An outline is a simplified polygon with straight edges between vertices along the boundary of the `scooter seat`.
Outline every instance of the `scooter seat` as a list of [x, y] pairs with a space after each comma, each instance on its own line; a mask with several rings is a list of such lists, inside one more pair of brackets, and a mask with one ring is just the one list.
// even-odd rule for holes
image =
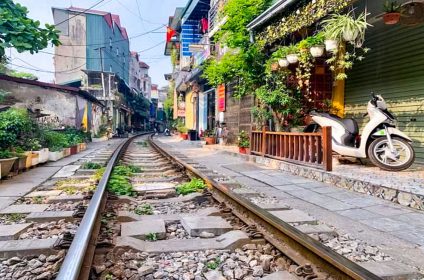
[[344, 119], [337, 116], [337, 115], [325, 113], [319, 113], [319, 115], [332, 119], [338, 122], [343, 125], [344, 128], [350, 133], [354, 135], [357, 135], [359, 132], [359, 128], [357, 123], [354, 119], [350, 118], [348, 118]]

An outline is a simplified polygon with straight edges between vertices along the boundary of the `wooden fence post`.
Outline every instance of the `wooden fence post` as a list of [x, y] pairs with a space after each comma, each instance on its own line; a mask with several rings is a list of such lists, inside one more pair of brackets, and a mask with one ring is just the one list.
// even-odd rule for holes
[[265, 156], [266, 152], [267, 143], [266, 142], [266, 128], [267, 127], [263, 126], [262, 131], [262, 143], [261, 152], [262, 156]]
[[331, 127], [323, 127], [322, 130], [322, 139], [323, 159], [324, 169], [327, 171], [332, 171], [332, 134]]

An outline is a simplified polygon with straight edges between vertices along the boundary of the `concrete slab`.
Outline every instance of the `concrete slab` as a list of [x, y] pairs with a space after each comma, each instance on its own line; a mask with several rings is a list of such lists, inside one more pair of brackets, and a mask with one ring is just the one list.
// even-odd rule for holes
[[300, 279], [295, 276], [287, 271], [278, 271], [261, 278], [259, 279], [266, 280], [295, 280]]
[[42, 197], [55, 196], [59, 195], [64, 191], [60, 190], [51, 190], [47, 191], [34, 191], [24, 196], [29, 198], [36, 197]]
[[360, 263], [358, 264], [367, 269], [377, 275], [386, 280], [404, 280], [421, 279], [422, 275], [419, 275], [415, 268], [410, 267], [404, 264], [393, 261], [388, 261], [386, 262], [370, 262]]
[[415, 229], [416, 227], [415, 225], [401, 222], [395, 220], [390, 218], [379, 218], [377, 219], [373, 219], [361, 220], [360, 222], [366, 225], [379, 230], [387, 232], [398, 231], [410, 231]]
[[304, 212], [296, 209], [291, 209], [293, 210], [275, 211], [270, 211], [270, 213], [282, 220], [288, 223], [310, 224], [315, 224], [318, 222], [315, 218]]
[[145, 241], [147, 235], [152, 234], [156, 234], [157, 239], [164, 239], [166, 236], [165, 221], [157, 218], [153, 220], [151, 219], [147, 219], [139, 221], [123, 223], [121, 225], [121, 236], [125, 236], [137, 238]]
[[66, 165], [68, 166], [64, 166], [52, 177], [55, 178], [66, 178], [71, 176], [74, 175], [76, 170], [80, 168], [81, 165]]
[[246, 244], [251, 243], [250, 239], [246, 233], [242, 231], [237, 230], [228, 232], [218, 237], [207, 239], [190, 239], [176, 240], [178, 239], [163, 240], [152, 242], [140, 240], [133, 237], [123, 236], [118, 237], [116, 243], [116, 247], [120, 247], [131, 248], [141, 252], [161, 254], [159, 253], [181, 252], [207, 250], [226, 250], [224, 249], [232, 250], [239, 248]]
[[232, 190], [234, 193], [239, 194], [246, 197], [253, 197], [261, 195], [257, 192], [253, 190], [245, 188], [237, 188]]
[[133, 186], [135, 191], [140, 192], [154, 191], [165, 190], [171, 190], [175, 189], [176, 185], [176, 184], [168, 182], [162, 182], [158, 183], [152, 183], [140, 184], [136, 184]]
[[205, 232], [212, 233], [216, 236], [223, 234], [233, 229], [231, 225], [225, 220], [221, 217], [217, 216], [189, 216], [185, 216], [181, 218], [181, 223], [184, 228], [190, 235], [194, 237], [196, 236], [200, 236], [201, 232]]
[[66, 202], [72, 201], [70, 202], [80, 201], [84, 200], [84, 195], [63, 195], [59, 196], [53, 196], [48, 198], [47, 200], [49, 203]]
[[366, 210], [383, 216], [396, 216], [405, 214], [413, 212], [405, 207], [402, 207], [394, 205], [374, 205], [376, 206], [367, 207], [363, 208]]
[[72, 221], [77, 219], [73, 217], [73, 211], [45, 211], [43, 212], [33, 212], [29, 214], [26, 218], [27, 221], [40, 222], [48, 222], [62, 220], [68, 221]]
[[337, 213], [343, 216], [350, 218], [354, 220], [360, 220], [371, 219], [380, 218], [384, 217], [380, 215], [363, 209], [357, 208], [353, 209], [350, 209], [342, 211], [338, 211]]
[[32, 255], [42, 255], [40, 254], [49, 255], [58, 253], [54, 248], [55, 244], [58, 242], [59, 238], [51, 238], [47, 239], [28, 239], [18, 240], [0, 241], [0, 258], [10, 258], [15, 256], [20, 257]]
[[308, 234], [312, 234], [316, 233], [320, 234], [321, 233], [333, 234], [336, 235], [335, 231], [333, 229], [326, 225], [322, 224], [313, 225], [307, 224], [302, 224], [297, 226], [296, 227], [296, 228], [304, 233]]
[[256, 205], [261, 208], [265, 210], [273, 211], [282, 210], [289, 210], [290, 208], [289, 206], [282, 203], [258, 203], [252, 202]]
[[4, 225], [0, 225], [0, 241], [13, 240], [18, 238], [20, 234], [26, 230], [26, 229], [32, 225], [31, 223], [25, 223], [23, 224]]
[[24, 214], [34, 212], [42, 212], [46, 210], [50, 205], [48, 204], [20, 204], [18, 205], [11, 205], [4, 209], [0, 211], [0, 214], [7, 214], [20, 213]]

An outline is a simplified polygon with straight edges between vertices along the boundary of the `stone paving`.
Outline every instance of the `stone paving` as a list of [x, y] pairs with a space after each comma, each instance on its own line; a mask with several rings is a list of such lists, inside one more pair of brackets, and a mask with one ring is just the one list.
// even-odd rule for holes
[[315, 181], [280, 170], [267, 167], [254, 163], [248, 163], [244, 160], [219, 151], [204, 148], [170, 137], [163, 137], [158, 140], [165, 144], [164, 148], [179, 152], [183, 151], [188, 160], [194, 160], [200, 164], [214, 170], [221, 176], [227, 176], [251, 190], [259, 192], [272, 200], [276, 200], [294, 209], [306, 212], [321, 222], [337, 229], [338, 233], [343, 232], [368, 243], [378, 247], [395, 260], [424, 270], [424, 212], [400, 205], [375, 197], [343, 189], [338, 188], [330, 184]]

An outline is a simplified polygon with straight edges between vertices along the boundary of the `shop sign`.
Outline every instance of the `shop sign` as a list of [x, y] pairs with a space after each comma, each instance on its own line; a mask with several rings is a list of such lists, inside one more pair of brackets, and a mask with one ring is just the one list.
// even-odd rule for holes
[[217, 87], [217, 91], [218, 107], [218, 111], [220, 112], [224, 112], [226, 108], [225, 99], [225, 84], [222, 84]]

